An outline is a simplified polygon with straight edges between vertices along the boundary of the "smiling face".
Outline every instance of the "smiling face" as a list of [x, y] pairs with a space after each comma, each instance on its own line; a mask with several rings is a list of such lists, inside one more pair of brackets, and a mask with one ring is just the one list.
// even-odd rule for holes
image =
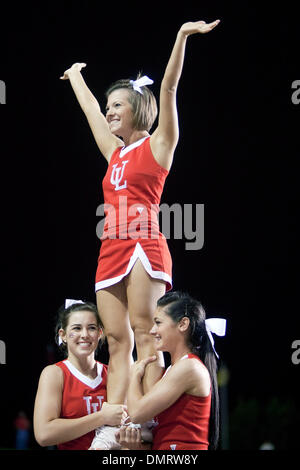
[[133, 112], [131, 104], [129, 102], [129, 93], [125, 88], [120, 88], [115, 90], [109, 94], [107, 102], [106, 111], [106, 119], [109, 125], [112, 134], [123, 137], [124, 135], [128, 134], [128, 131], [133, 131]]
[[169, 315], [165, 313], [163, 308], [157, 308], [154, 317], [154, 325], [150, 331], [150, 333], [154, 338], [155, 342], [155, 346], [158, 351], [170, 351], [174, 347], [174, 343], [178, 338], [179, 331], [178, 324], [173, 322], [173, 321]]
[[102, 334], [102, 330], [98, 327], [94, 313], [87, 310], [83, 310], [81, 311], [75, 311], [70, 315], [66, 330], [61, 329], [59, 333], [63, 341], [67, 343], [68, 351], [68, 356], [73, 355], [77, 357], [88, 356], [94, 353], [98, 345], [99, 340]]

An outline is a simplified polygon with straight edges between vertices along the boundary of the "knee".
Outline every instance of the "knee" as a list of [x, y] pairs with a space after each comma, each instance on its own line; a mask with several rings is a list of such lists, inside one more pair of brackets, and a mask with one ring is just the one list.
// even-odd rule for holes
[[150, 331], [152, 327], [152, 322], [150, 321], [139, 321], [132, 324], [132, 329], [134, 333], [134, 338], [135, 342], [138, 347], [148, 345], [148, 344], [153, 342], [153, 339], [151, 335], [150, 336]]
[[107, 332], [106, 335], [110, 357], [119, 354], [131, 354], [134, 346], [134, 341], [132, 332], [128, 331], [124, 331], [119, 333], [115, 332]]

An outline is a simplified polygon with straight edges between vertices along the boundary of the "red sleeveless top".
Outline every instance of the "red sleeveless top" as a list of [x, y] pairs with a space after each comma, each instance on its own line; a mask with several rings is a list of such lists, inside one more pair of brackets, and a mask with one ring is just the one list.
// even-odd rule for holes
[[[124, 148], [118, 147], [114, 152], [111, 157], [107, 171], [102, 183], [104, 197], [104, 201], [107, 206], [105, 209], [106, 216], [104, 232], [108, 236], [116, 234], [117, 238], [125, 239], [130, 237], [133, 231], [139, 228], [137, 235], [139, 238], [147, 234], [146, 229], [159, 230], [157, 217], [159, 210], [159, 205], [165, 181], [168, 171], [158, 164], [152, 153], [150, 145], [150, 137], [146, 137]], [[136, 219], [136, 223], [132, 222]]]
[[[84, 416], [100, 410], [104, 401], [106, 401], [107, 367], [97, 361], [98, 375], [94, 380], [84, 375], [73, 366], [70, 361], [66, 360], [55, 364], [62, 369], [64, 376], [64, 383], [60, 418], [67, 418], [72, 419]], [[71, 441], [60, 444], [57, 446], [59, 450], [88, 450], [96, 432], [92, 431]]]
[[[211, 393], [206, 397], [199, 397], [184, 393], [174, 404], [165, 410], [156, 417], [156, 425], [153, 430], [153, 441], [152, 450], [207, 450], [209, 443], [209, 424], [211, 405]], [[198, 356], [192, 354], [188, 354], [181, 359], [196, 358], [201, 362]]]

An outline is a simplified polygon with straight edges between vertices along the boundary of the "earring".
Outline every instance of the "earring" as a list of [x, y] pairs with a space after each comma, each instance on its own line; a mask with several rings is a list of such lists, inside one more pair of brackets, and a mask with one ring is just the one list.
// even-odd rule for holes
[[59, 336], [58, 341], [58, 345], [65, 344], [63, 345], [67, 345], [67, 342], [63, 340], [62, 340], [61, 336]]

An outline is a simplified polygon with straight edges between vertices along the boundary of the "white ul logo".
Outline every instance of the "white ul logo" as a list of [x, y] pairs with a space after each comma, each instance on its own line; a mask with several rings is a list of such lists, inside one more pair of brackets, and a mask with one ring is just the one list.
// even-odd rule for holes
[[123, 161], [122, 163], [122, 167], [118, 167], [118, 164], [114, 164], [113, 167], [112, 173], [111, 174], [111, 178], [110, 180], [111, 184], [115, 185], [115, 191], [123, 189], [127, 187], [127, 179], [121, 186], [120, 183], [123, 177], [125, 166], [128, 162], [129, 161]]

